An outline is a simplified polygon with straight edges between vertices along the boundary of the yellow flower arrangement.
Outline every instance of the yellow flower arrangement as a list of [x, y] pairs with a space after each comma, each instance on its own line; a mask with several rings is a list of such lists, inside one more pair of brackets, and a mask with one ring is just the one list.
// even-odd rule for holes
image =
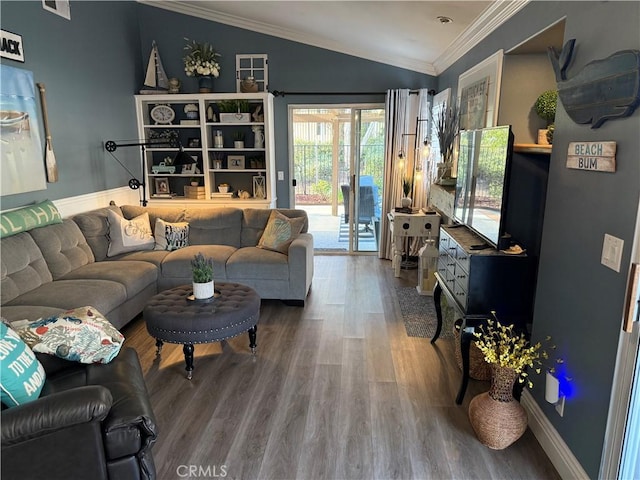
[[[480, 325], [480, 332], [473, 333], [476, 337], [475, 344], [483, 354], [486, 362], [513, 369], [518, 375], [518, 381], [523, 384], [526, 380], [530, 389], [533, 385], [526, 372], [527, 367], [533, 368], [537, 374], [541, 372], [542, 361], [550, 358], [545, 350], [541, 350], [542, 346], [540, 342], [532, 346], [523, 333], [515, 334], [513, 325], [505, 326], [496, 320], [488, 320], [486, 329]], [[494, 319], [496, 312], [492, 312]], [[546, 341], [552, 339], [547, 336]], [[555, 345], [550, 348], [555, 349]], [[556, 362], [561, 363], [561, 359]]]

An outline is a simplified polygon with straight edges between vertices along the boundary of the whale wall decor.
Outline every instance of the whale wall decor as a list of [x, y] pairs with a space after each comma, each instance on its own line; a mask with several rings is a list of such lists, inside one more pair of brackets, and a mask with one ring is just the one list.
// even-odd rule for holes
[[590, 62], [572, 78], [567, 78], [566, 71], [571, 61], [576, 39], [569, 39], [559, 54], [554, 47], [549, 47], [548, 52], [555, 74], [560, 98], [569, 117], [575, 122], [581, 124], [592, 124], [591, 128], [599, 128], [606, 120], [630, 116], [640, 103], [640, 50], [625, 50], [619, 51], [606, 58]]

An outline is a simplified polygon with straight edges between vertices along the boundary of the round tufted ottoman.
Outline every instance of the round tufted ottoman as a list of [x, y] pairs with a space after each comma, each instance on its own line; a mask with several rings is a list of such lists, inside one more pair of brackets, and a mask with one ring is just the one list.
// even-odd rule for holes
[[236, 336], [246, 331], [249, 335], [251, 352], [255, 355], [257, 326], [260, 312], [260, 298], [254, 290], [247, 286], [235, 283], [215, 282], [215, 288], [221, 294], [210, 301], [192, 301], [186, 298], [192, 294], [192, 287], [188, 285], [180, 286], [161, 292], [150, 299], [144, 309], [143, 314], [149, 334], [156, 338], [157, 356], [161, 351], [163, 342], [183, 344], [188, 379], [192, 379], [194, 343], [212, 343]]

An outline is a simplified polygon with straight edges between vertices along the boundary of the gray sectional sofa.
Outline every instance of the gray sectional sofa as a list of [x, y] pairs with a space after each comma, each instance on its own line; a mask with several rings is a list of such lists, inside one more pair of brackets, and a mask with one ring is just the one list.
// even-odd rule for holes
[[[9, 320], [34, 319], [55, 314], [63, 310], [92, 304], [119, 329], [141, 312], [149, 298], [159, 291], [179, 285], [191, 283], [190, 261], [198, 251], [214, 259], [214, 279], [220, 281], [230, 281], [252, 286], [263, 299], [279, 299], [303, 306], [309, 291], [313, 274], [313, 238], [308, 232], [306, 211], [290, 209], [277, 209], [281, 213], [290, 218], [305, 217], [303, 231], [290, 245], [287, 254], [261, 249], [257, 245], [271, 213], [270, 209], [200, 208], [146, 208], [135, 206], [112, 206], [80, 214], [56, 224], [35, 228], [0, 240], [1, 282], [1, 315]], [[107, 257], [109, 242], [108, 208], [129, 220], [148, 211], [152, 230], [157, 217], [169, 222], [189, 222], [189, 246], [174, 251], [150, 250], [129, 252], [113, 257]]]

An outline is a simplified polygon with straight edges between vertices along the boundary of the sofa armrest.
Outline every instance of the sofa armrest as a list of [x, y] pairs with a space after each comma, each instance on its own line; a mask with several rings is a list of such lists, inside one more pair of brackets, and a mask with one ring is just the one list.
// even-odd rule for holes
[[302, 233], [290, 244], [288, 252], [289, 262], [289, 289], [292, 295], [291, 300], [300, 300], [304, 301], [310, 288], [313, 276], [314, 264], [313, 236], [309, 233]]
[[84, 386], [42, 397], [29, 403], [4, 410], [1, 415], [1, 444], [5, 447], [46, 435], [84, 423], [101, 422], [110, 411], [113, 401], [111, 394], [108, 389], [100, 386]]

